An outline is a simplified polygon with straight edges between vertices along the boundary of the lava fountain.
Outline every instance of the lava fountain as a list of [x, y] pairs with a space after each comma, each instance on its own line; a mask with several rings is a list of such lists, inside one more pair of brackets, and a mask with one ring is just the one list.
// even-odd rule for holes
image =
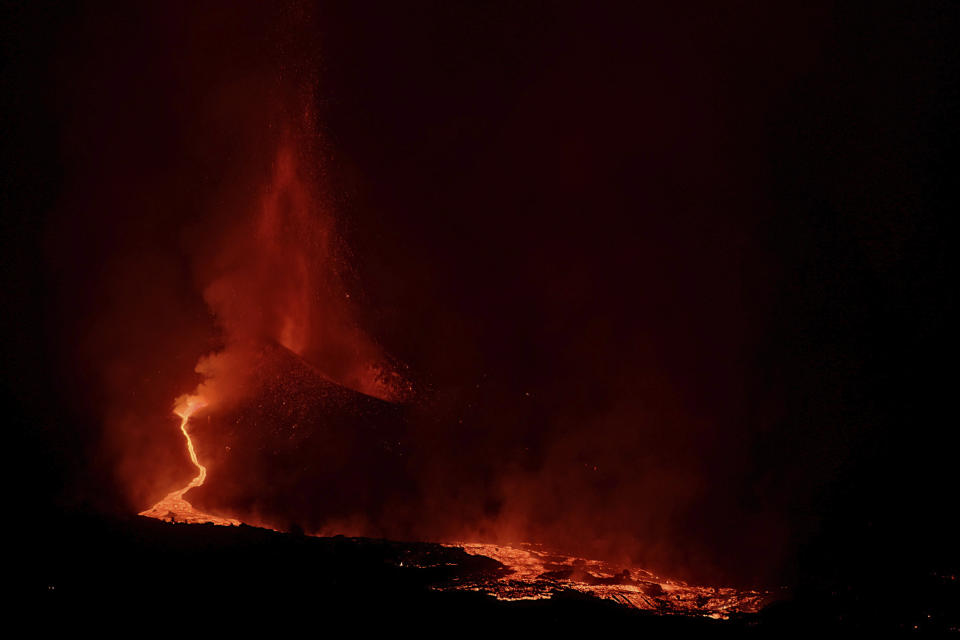
[[239, 525], [240, 521], [230, 518], [226, 518], [205, 513], [197, 509], [183, 497], [190, 489], [203, 485], [206, 478], [206, 467], [199, 462], [193, 442], [187, 428], [191, 416], [197, 411], [205, 407], [207, 403], [199, 395], [183, 395], [177, 401], [173, 412], [181, 418], [180, 429], [186, 439], [187, 447], [192, 462], [199, 472], [185, 487], [172, 492], [148, 509], [139, 513], [139, 515], [172, 522], [195, 523], [212, 523], [216, 525]]

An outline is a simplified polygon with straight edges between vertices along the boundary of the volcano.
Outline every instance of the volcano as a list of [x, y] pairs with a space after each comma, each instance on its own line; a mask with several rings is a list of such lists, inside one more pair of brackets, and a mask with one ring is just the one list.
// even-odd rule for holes
[[406, 486], [404, 444], [404, 408], [340, 385], [298, 355], [277, 343], [265, 343], [252, 347], [251, 367], [242, 401], [200, 413], [191, 421], [191, 431], [199, 456], [209, 470], [206, 483], [186, 493], [187, 500], [206, 511], [229, 513], [244, 521], [283, 530], [323, 531], [330, 522], [348, 520], [361, 513], [374, 523], [388, 501], [401, 497]]

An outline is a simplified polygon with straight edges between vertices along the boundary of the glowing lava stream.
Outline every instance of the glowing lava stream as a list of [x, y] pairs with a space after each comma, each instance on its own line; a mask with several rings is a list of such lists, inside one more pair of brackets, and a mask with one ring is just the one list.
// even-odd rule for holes
[[206, 468], [200, 464], [191, 438], [187, 429], [190, 416], [198, 410], [207, 405], [201, 397], [194, 395], [182, 397], [178, 402], [174, 411], [181, 419], [180, 428], [186, 439], [189, 454], [192, 462], [199, 472], [186, 486], [169, 494], [149, 509], [141, 512], [137, 515], [149, 517], [172, 522], [193, 523], [212, 523], [218, 525], [237, 525], [242, 524], [238, 520], [216, 516], [204, 513], [196, 509], [183, 497], [186, 492], [192, 488], [200, 486], [204, 483], [206, 476]]
[[695, 615], [724, 620], [737, 613], [756, 613], [771, 600], [772, 594], [764, 591], [690, 585], [685, 582], [661, 577], [639, 567], [627, 567], [606, 562], [562, 554], [536, 544], [507, 545], [455, 542], [445, 546], [461, 548], [468, 554], [482, 556], [498, 561], [508, 570], [504, 573], [485, 573], [478, 576], [468, 576], [441, 589], [479, 591], [507, 601], [548, 599], [560, 592], [573, 590], [641, 610], [655, 611], [661, 614]]

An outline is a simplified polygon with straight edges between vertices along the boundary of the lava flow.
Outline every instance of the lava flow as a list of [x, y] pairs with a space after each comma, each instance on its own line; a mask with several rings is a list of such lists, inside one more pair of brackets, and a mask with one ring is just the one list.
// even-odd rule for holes
[[504, 567], [503, 571], [477, 574], [447, 585], [444, 589], [479, 591], [507, 601], [548, 599], [563, 591], [576, 591], [633, 608], [665, 614], [704, 616], [717, 619], [727, 619], [735, 614], [755, 613], [771, 600], [772, 594], [760, 591], [698, 586], [681, 581], [664, 578], [638, 567], [627, 568], [606, 562], [577, 557], [550, 551], [540, 545], [529, 544], [514, 546], [480, 543], [456, 543], [452, 546], [462, 548], [466, 553], [495, 559]]
[[206, 468], [200, 464], [191, 438], [187, 428], [190, 417], [198, 410], [207, 405], [200, 396], [181, 396], [173, 412], [181, 418], [180, 428], [186, 439], [189, 454], [192, 462], [199, 472], [186, 486], [169, 494], [150, 508], [138, 514], [141, 515], [171, 522], [194, 523], [211, 523], [217, 525], [240, 525], [238, 520], [207, 514], [197, 509], [183, 497], [187, 491], [204, 483], [206, 476]]

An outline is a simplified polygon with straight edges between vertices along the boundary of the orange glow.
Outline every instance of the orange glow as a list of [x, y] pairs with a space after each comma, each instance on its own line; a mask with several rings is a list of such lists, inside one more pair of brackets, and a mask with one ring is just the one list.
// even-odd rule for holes
[[664, 578], [638, 567], [629, 567], [552, 552], [539, 545], [510, 546], [481, 543], [457, 543], [449, 546], [462, 547], [468, 554], [489, 557], [501, 563], [508, 570], [502, 575], [457, 583], [453, 589], [477, 591], [490, 594], [501, 600], [530, 600], [551, 598], [556, 592], [570, 589], [613, 601], [633, 608], [667, 614], [700, 615], [716, 619], [727, 619], [733, 613], [757, 613], [769, 600], [769, 594], [758, 591], [696, 586], [680, 581]]
[[[410, 389], [387, 363], [378, 346], [358, 327], [340, 274], [347, 271], [336, 236], [333, 215], [324, 203], [316, 177], [310, 170], [318, 161], [308, 133], [299, 129], [295, 122], [279, 137], [269, 169], [258, 177], [262, 180], [259, 197], [237, 204], [236, 216], [219, 218], [222, 224], [212, 230], [206, 249], [197, 259], [197, 275], [204, 299], [215, 320], [222, 343], [218, 349], [199, 358], [194, 371], [202, 378], [193, 392], [177, 399], [174, 411], [181, 419], [181, 431], [186, 439], [189, 456], [199, 473], [188, 485], [169, 494], [141, 515], [177, 522], [214, 522], [218, 524], [238, 524], [236, 519], [218, 517], [198, 511], [183, 498], [186, 492], [207, 482], [207, 469], [200, 461], [188, 430], [189, 420], [198, 410], [214, 408], [219, 413], [229, 411], [256, 392], [257, 369], [264, 349], [276, 344], [292, 352], [337, 384], [386, 401], [397, 400]], [[206, 488], [214, 489], [221, 478], [213, 477]]]
[[184, 494], [191, 489], [203, 485], [206, 478], [206, 467], [199, 463], [193, 442], [187, 429], [190, 417], [198, 410], [206, 406], [206, 402], [198, 395], [185, 395], [178, 398], [174, 411], [181, 419], [180, 428], [186, 439], [188, 451], [192, 462], [199, 472], [186, 486], [169, 494], [150, 508], [139, 513], [139, 515], [172, 522], [193, 523], [212, 523], [218, 525], [240, 525], [238, 520], [207, 514], [198, 510], [184, 498]]

